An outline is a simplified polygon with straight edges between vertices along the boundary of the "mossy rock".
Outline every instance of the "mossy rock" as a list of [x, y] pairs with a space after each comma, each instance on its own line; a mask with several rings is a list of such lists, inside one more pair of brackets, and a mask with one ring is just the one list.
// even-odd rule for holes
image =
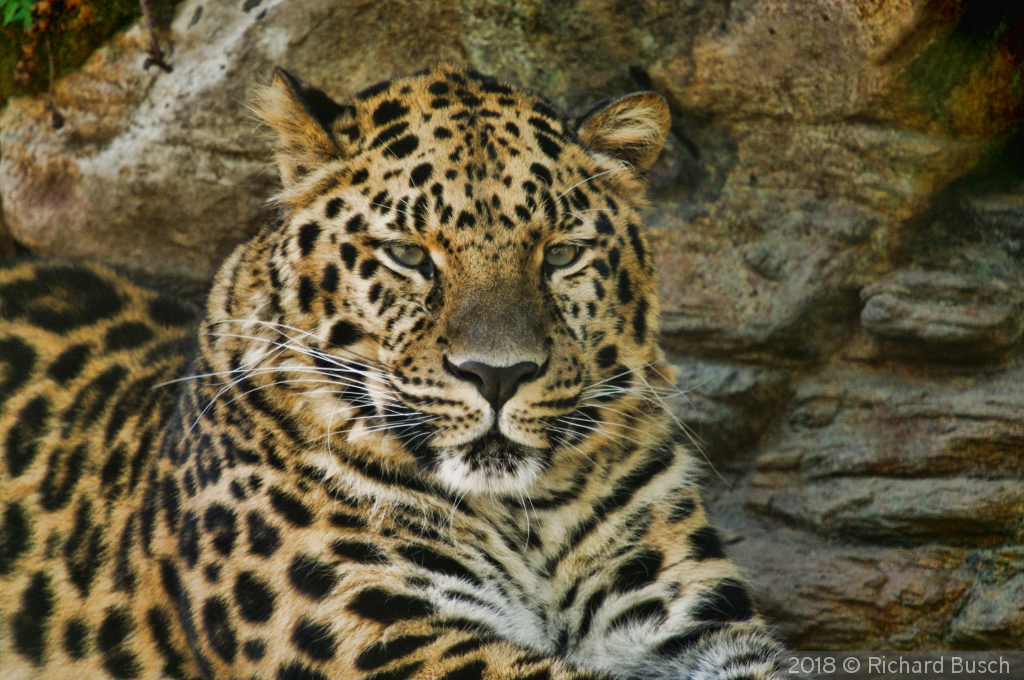
[[964, 5], [962, 16], [955, 30], [936, 41], [918, 57], [906, 73], [908, 84], [918, 93], [921, 103], [931, 119], [959, 137], [970, 139], [983, 139], [1006, 134], [1019, 125], [1024, 108], [1024, 6], [1018, 0], [975, 0]]
[[[73, 71], [83, 64], [94, 51], [114, 34], [142, 15], [138, 0], [82, 0], [93, 18], [86, 26], [77, 30], [67, 30], [67, 23], [73, 23], [73, 13], [57, 22], [57, 29], [50, 38], [53, 55], [54, 78], [58, 78]], [[0, 108], [9, 97], [46, 91], [49, 86], [49, 62], [45, 46], [41, 45], [36, 54], [35, 64], [29, 84], [23, 87], [14, 84], [14, 69], [23, 56], [23, 46], [29, 41], [20, 23], [0, 28]], [[169, 25], [174, 7], [179, 0], [150, 0], [150, 7], [158, 26], [165, 27]]]

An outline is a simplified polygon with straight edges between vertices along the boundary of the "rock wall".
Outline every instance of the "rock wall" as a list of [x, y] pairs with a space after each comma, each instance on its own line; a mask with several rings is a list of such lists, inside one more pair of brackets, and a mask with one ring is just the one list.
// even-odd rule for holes
[[1024, 170], [1022, 155], [1024, 13], [1010, 0], [895, 0], [544, 1], [188, 0], [180, 4], [170, 30], [172, 74], [142, 69], [148, 37], [137, 28], [121, 34], [55, 89], [55, 97], [12, 99], [0, 121], [0, 193], [6, 226], [21, 245], [38, 254], [100, 258], [200, 292], [231, 248], [255, 230], [275, 178], [267, 166], [268, 145], [246, 109], [250, 89], [278, 64], [339, 97], [439, 58], [470, 62], [483, 71], [536, 88], [575, 112], [606, 96], [649, 87], [669, 98], [676, 122], [668, 146], [650, 175], [653, 199], [647, 222], [660, 261], [664, 343], [679, 372], [680, 393], [670, 403], [709, 462], [708, 497], [733, 556], [757, 585], [761, 604], [791, 645], [804, 648], [1020, 648], [1024, 643]]

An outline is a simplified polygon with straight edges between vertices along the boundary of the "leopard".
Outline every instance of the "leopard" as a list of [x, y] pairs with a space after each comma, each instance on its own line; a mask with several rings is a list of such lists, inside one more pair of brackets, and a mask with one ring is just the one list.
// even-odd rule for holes
[[568, 116], [542, 95], [454, 63], [438, 63], [338, 100], [278, 68], [253, 105], [272, 138], [279, 181], [266, 224], [227, 258], [214, 279], [204, 308], [101, 264], [39, 259], [8, 262], [0, 272], [0, 676], [6, 679], [510, 680], [644, 679], [763, 680], [778, 678], [781, 647], [700, 500], [708, 476], [668, 402], [676, 381], [660, 344], [656, 258], [643, 227], [648, 174], [672, 127], [667, 100], [649, 90], [603, 101], [582, 115]]

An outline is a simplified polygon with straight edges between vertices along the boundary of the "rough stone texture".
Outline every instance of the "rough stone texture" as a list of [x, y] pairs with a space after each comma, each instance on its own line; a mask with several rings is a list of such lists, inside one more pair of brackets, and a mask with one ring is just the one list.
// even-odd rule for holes
[[142, 71], [146, 36], [136, 28], [121, 34], [54, 90], [62, 126], [43, 99], [12, 99], [0, 122], [0, 189], [5, 223], [18, 242], [38, 254], [96, 257], [201, 289], [230, 249], [255, 229], [276, 177], [266, 166], [268, 145], [246, 110], [250, 90], [278, 64], [341, 99], [383, 78], [415, 70], [434, 58], [467, 61], [486, 72], [533, 87], [577, 114], [604, 97], [650, 87], [669, 98], [675, 121], [666, 149], [651, 171], [650, 233], [661, 271], [664, 343], [677, 370], [679, 394], [663, 396], [708, 461], [708, 498], [732, 555], [756, 585], [759, 602], [791, 645], [808, 648], [1018, 648], [1024, 645], [1024, 240], [1024, 66], [1024, 5], [992, 0], [684, 0], [532, 2], [497, 0], [374, 2], [367, 0], [186, 0], [166, 36], [174, 72]]
[[[726, 528], [745, 537], [732, 550], [759, 584], [767, 606], [781, 619], [788, 638], [799, 646], [825, 648], [836, 644], [853, 648], [1016, 647], [1021, 641], [1019, 601], [1001, 608], [992, 603], [1006, 572], [1024, 571], [1024, 388], [1024, 366], [988, 366], [966, 369], [937, 364], [867, 364], [856, 352], [853, 359], [842, 357], [796, 382], [784, 414], [762, 441], [751, 471], [720, 497], [716, 508]], [[1004, 556], [1002, 566], [977, 567], [978, 561], [998, 552]], [[856, 339], [847, 346], [858, 351]]]
[[881, 339], [905, 345], [906, 351], [947, 354], [1000, 352], [1013, 346], [1024, 331], [1022, 315], [1024, 299], [1019, 285], [991, 277], [971, 277], [943, 271], [911, 271], [900, 272], [889, 278], [864, 287], [861, 291], [862, 300], [861, 323], [866, 330]]
[[[652, 3], [649, 7], [581, 2], [574, 5], [414, 0], [395, 4], [345, 0], [311, 3], [294, 0], [194, 0], [180, 3], [168, 37], [173, 73], [142, 69], [148, 36], [137, 28], [115, 38], [77, 74], [58, 82], [53, 101], [63, 120], [58, 128], [44, 98], [12, 99], [0, 123], [0, 188], [8, 226], [17, 240], [38, 254], [95, 257], [154, 274], [207, 282], [231, 248], [255, 230], [263, 218], [261, 209], [276, 179], [266, 165], [270, 147], [247, 108], [254, 84], [265, 81], [276, 64], [341, 98], [389, 76], [411, 72], [436, 59], [469, 60], [482, 69], [544, 91], [569, 108], [585, 107], [604, 96], [637, 89], [626, 65], [652, 60], [666, 45], [690, 41], [712, 10], [696, 6], [688, 13], [674, 3]], [[564, 36], [576, 35], [570, 46]]]
[[981, 587], [974, 590], [960, 614], [952, 623], [951, 632], [952, 641], [967, 648], [990, 648], [999, 647], [1014, 648], [1024, 634], [1024, 575], [1018, 575], [1006, 581], [990, 587]]
[[790, 375], [787, 371], [755, 368], [732, 363], [694, 359], [677, 365], [678, 372], [677, 381], [682, 393], [666, 401], [682, 423], [695, 437], [694, 445], [712, 450], [718, 454], [715, 466], [724, 466], [733, 471], [745, 470], [750, 461], [732, 459], [726, 454], [740, 452], [756, 441], [765, 429], [777, 419], [788, 395]]

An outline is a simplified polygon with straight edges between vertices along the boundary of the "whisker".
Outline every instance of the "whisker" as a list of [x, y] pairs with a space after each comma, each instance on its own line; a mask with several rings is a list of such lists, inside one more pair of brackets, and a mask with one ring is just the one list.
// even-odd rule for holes
[[[328, 385], [334, 387], [360, 387], [365, 389], [365, 385], [359, 381], [343, 376], [324, 378], [319, 370], [300, 367], [274, 367], [272, 368], [262, 368], [251, 370], [246, 373], [247, 378], [262, 375], [289, 373], [310, 374], [317, 376], [316, 378], [285, 378], [274, 383], [278, 385], [287, 384], [313, 384]], [[403, 403], [391, 394], [379, 395], [382, 401], [397, 404]], [[353, 403], [358, 400], [350, 398], [345, 400]], [[342, 394], [342, 390], [338, 390], [336, 394]]]
[[[279, 333], [286, 338], [293, 341], [298, 342], [297, 339], [284, 333], [280, 329], [289, 330], [304, 336], [320, 341], [320, 338], [310, 331], [303, 330], [286, 324], [255, 319], [227, 319], [214, 322], [208, 325], [227, 323], [233, 323], [246, 324], [251, 323], [266, 327]], [[351, 354], [370, 364], [374, 364], [386, 368], [378, 361], [347, 348], [335, 348], [341, 351]]]
[[[323, 360], [333, 364], [340, 369], [346, 369], [352, 365], [360, 366], [362, 362], [351, 362], [341, 363], [332, 355], [310, 347], [286, 336], [289, 342], [281, 343], [275, 340], [242, 334], [228, 333], [210, 333], [209, 336], [216, 337], [246, 339], [282, 348], [290, 349], [300, 354]], [[364, 365], [364, 369], [370, 374], [374, 370], [372, 366]]]
[[621, 172], [621, 169], [610, 169], [588, 177], [573, 185], [557, 196], [557, 198], [561, 198], [574, 189], [599, 177], [616, 172]]
[[[728, 488], [733, 488], [733, 485], [719, 472], [690, 429], [679, 419], [666, 401], [650, 383], [645, 376], [641, 375], [641, 381], [651, 389], [651, 394], [662, 409], [672, 420], [681, 432], [685, 434], [697, 452], [701, 455], [718, 478], [725, 483]], [[659, 375], [668, 383], [669, 377], [664, 375], [659, 371]]]
[[[585, 458], [597, 468], [601, 470], [605, 470], [607, 466], [601, 466], [592, 458], [575, 444], [571, 444], [567, 439], [555, 436], [557, 437], [552, 437], [558, 443], [563, 446], [573, 449]], [[549, 429], [562, 434], [569, 435], [575, 434], [574, 432], [553, 426], [549, 426]]]
[[381, 204], [373, 202], [368, 202], [368, 205], [380, 208], [387, 211], [394, 210], [399, 213], [408, 216], [408, 213], [397, 208], [397, 205], [388, 206], [384, 204]]
[[[216, 401], [226, 392], [246, 379], [248, 373], [240, 369], [247, 364], [242, 364], [239, 368], [240, 376], [236, 379], [230, 382], [217, 392], [196, 418], [190, 427], [182, 437], [181, 442], [184, 442], [187, 437], [192, 432]], [[270, 356], [270, 355], [260, 358], [264, 359]]]

